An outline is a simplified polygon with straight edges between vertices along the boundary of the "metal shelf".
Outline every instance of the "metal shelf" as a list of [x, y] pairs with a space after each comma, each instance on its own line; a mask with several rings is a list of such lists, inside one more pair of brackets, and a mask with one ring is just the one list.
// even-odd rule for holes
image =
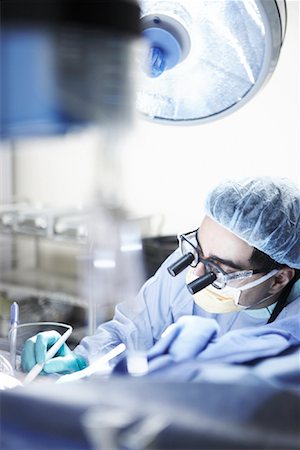
[[31, 296], [55, 298], [61, 301], [75, 305], [84, 305], [84, 300], [78, 296], [78, 281], [74, 278], [58, 275], [57, 274], [53, 275], [40, 270], [39, 269], [23, 270], [17, 269], [19, 270], [9, 270], [1, 273], [0, 278], [0, 289], [9, 292], [11, 298], [17, 297], [20, 298]]

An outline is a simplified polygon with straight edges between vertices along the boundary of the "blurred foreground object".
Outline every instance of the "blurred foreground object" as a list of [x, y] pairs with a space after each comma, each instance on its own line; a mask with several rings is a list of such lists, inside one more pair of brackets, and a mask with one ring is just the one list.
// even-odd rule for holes
[[[267, 379], [252, 376], [251, 369], [247, 368], [240, 379], [230, 380], [231, 368], [234, 374], [234, 366], [228, 366], [227, 380], [217, 381], [217, 373], [222, 373], [222, 368], [218, 365], [217, 372], [212, 365], [210, 373], [216, 373], [215, 382], [207, 381], [196, 383], [181, 383], [170, 381], [150, 381], [144, 378], [91, 379], [62, 385], [39, 384], [5, 391], [1, 394], [2, 416], [1, 445], [7, 450], [18, 450], [23, 447], [33, 450], [104, 449], [103, 442], [113, 442], [115, 449], [163, 449], [182, 450], [215, 448], [235, 450], [261, 448], [273, 450], [286, 448], [295, 450], [299, 448], [299, 415], [300, 401], [299, 390], [289, 388], [272, 386]], [[149, 435], [145, 436], [148, 428]]]
[[79, 126], [85, 126], [92, 122], [115, 126], [120, 122], [129, 121], [132, 102], [132, 93], [130, 64], [134, 43], [139, 34], [139, 9], [137, 4], [130, 0], [79, 1], [61, 0], [44, 0], [40, 2], [32, 0], [2, 0], [1, 8], [1, 138], [58, 134]]

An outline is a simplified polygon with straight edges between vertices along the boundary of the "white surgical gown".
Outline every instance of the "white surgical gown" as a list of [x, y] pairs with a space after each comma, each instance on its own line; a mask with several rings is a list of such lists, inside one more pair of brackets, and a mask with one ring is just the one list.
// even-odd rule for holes
[[[122, 302], [116, 306], [113, 319], [100, 325], [94, 335], [85, 337], [75, 349], [75, 353], [82, 356], [91, 363], [102, 354], [110, 350], [118, 344], [123, 341], [129, 350], [148, 350], [160, 338], [163, 331], [180, 317], [184, 315], [193, 315], [212, 318], [216, 320], [220, 328], [220, 336], [231, 330], [238, 329], [266, 324], [270, 314], [266, 308], [257, 314], [244, 310], [235, 313], [215, 314], [208, 313], [198, 306], [194, 301], [186, 286], [186, 269], [174, 278], [167, 272], [167, 267], [179, 258], [180, 254], [177, 249], [164, 262], [153, 277], [144, 284], [136, 298], [131, 301]], [[279, 315], [274, 323], [276, 327], [280, 326], [280, 321], [289, 317], [299, 317], [300, 309], [300, 279], [295, 285], [289, 297], [287, 305]], [[284, 321], [285, 327], [288, 321]]]

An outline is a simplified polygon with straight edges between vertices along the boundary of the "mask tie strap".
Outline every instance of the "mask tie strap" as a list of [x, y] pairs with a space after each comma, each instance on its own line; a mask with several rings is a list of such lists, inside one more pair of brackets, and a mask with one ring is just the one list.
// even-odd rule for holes
[[[262, 277], [239, 288], [237, 289], [241, 292], [252, 288], [262, 283], [271, 278], [280, 271], [277, 269], [273, 269], [273, 270]], [[269, 297], [265, 297], [267, 298], [262, 299], [255, 303], [249, 306], [243, 306], [238, 303], [239, 297], [237, 300], [236, 305], [242, 307], [243, 309], [247, 309], [250, 307], [256, 306], [266, 301]]]
[[242, 291], [247, 290], [260, 284], [274, 276], [280, 270], [276, 269], [273, 269], [273, 270], [262, 277], [249, 283], [241, 287], [238, 289]]

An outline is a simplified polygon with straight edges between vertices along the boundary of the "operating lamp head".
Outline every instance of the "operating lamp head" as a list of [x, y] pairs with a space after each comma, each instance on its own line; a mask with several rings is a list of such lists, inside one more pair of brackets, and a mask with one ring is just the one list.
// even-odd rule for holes
[[141, 23], [142, 34], [149, 44], [149, 52], [146, 59], [145, 70], [149, 77], [157, 77], [163, 74], [165, 70], [170, 70], [185, 59], [189, 53], [191, 44], [189, 34], [181, 22], [171, 17], [163, 14], [150, 14], [142, 18]]
[[137, 90], [137, 110], [146, 118], [167, 124], [198, 124], [218, 119], [240, 108], [252, 98], [269, 79], [277, 65], [285, 34], [287, 10], [285, 0], [176, 0], [140, 0], [141, 14], [141, 30], [144, 37], [149, 43], [149, 50], [143, 72], [140, 77], [140, 85]]

